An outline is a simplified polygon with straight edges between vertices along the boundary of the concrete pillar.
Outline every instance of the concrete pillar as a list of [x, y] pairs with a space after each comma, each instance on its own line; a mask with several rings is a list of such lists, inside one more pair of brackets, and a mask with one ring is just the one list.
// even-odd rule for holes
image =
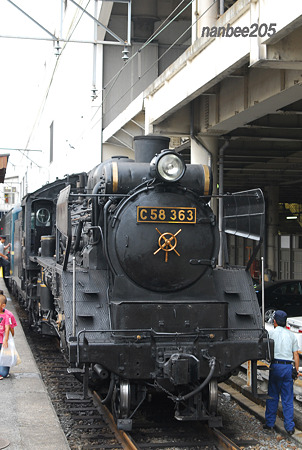
[[192, 22], [193, 26], [192, 33], [192, 44], [197, 37], [197, 39], [201, 36], [203, 27], [210, 27], [214, 26], [219, 15], [219, 2], [213, 2], [213, 0], [196, 0], [193, 2], [192, 13]]
[[211, 155], [207, 149], [198, 141], [194, 138], [192, 138], [191, 141], [191, 163], [194, 164], [200, 164], [207, 165], [211, 166]]
[[[191, 140], [191, 164], [205, 164], [210, 165], [213, 175], [213, 194], [217, 194], [218, 174], [218, 139], [214, 137], [204, 137], [199, 139], [200, 141], [195, 140], [195, 144], [193, 147], [193, 137]], [[211, 207], [218, 220], [218, 203], [217, 198], [212, 198], [211, 203]]]
[[265, 188], [266, 210], [266, 261], [264, 261], [265, 267], [270, 270], [277, 273], [278, 269], [277, 253], [278, 237], [278, 221], [279, 219], [278, 214], [279, 186], [269, 186]]
[[145, 135], [152, 134], [153, 134], [154, 130], [154, 127], [151, 120], [150, 119], [150, 109], [149, 104], [152, 100], [150, 97], [150, 96], [144, 98], [144, 102], [145, 118]]
[[154, 24], [157, 20], [157, 0], [149, 0], [146, 2], [140, 2], [140, 1], [132, 3], [132, 13], [133, 35], [133, 39], [145, 42], [154, 32]]
[[228, 235], [228, 240], [229, 246], [228, 244], [229, 257], [229, 261], [231, 265], [235, 265], [237, 264], [236, 249], [236, 236], [234, 235]]
[[192, 7], [192, 23], [191, 42], [192, 46], [197, 38], [198, 40], [197, 29], [197, 23], [196, 21], [198, 17], [198, 9], [197, 11], [198, 0], [193, 0]]

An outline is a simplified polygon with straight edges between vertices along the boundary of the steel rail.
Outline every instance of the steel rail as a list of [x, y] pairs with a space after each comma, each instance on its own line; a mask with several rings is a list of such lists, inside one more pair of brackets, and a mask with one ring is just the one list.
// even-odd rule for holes
[[103, 404], [102, 403], [101, 399], [97, 393], [97, 392], [93, 391], [92, 394], [93, 398], [97, 404], [97, 407], [100, 408], [104, 416], [106, 416], [107, 422], [108, 420], [108, 425], [110, 429], [114, 434], [119, 443], [123, 446], [124, 450], [138, 450], [138, 448], [128, 434], [123, 431], [118, 429], [113, 417], [113, 416], [107, 407]]

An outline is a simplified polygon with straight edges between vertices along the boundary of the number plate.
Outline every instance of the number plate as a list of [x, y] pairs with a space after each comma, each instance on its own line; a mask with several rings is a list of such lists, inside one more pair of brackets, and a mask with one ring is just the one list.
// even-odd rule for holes
[[144, 223], [185, 223], [196, 224], [196, 208], [184, 207], [148, 207], [138, 206], [137, 209], [137, 222]]

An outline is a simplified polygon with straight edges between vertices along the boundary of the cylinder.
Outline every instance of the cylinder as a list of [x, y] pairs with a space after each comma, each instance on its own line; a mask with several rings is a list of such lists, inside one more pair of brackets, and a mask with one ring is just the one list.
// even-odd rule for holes
[[163, 149], [169, 149], [169, 144], [170, 138], [168, 137], [153, 135], [148, 135], [144, 136], [138, 136], [134, 137], [135, 161], [138, 162], [144, 162], [148, 163], [152, 160], [155, 155], [160, 153]]
[[55, 236], [51, 235], [47, 236], [41, 236], [41, 256], [44, 257], [53, 257], [53, 256], [55, 253]]
[[94, 370], [100, 378], [104, 380], [107, 379], [109, 375], [107, 370], [104, 368], [99, 364], [95, 364], [94, 366]]

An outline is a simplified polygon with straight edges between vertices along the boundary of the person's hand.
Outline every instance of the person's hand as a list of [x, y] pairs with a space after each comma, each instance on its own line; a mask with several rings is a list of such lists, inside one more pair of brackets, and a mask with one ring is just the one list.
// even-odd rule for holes
[[3, 345], [4, 348], [8, 348], [8, 344], [7, 340], [4, 340], [2, 345]]

